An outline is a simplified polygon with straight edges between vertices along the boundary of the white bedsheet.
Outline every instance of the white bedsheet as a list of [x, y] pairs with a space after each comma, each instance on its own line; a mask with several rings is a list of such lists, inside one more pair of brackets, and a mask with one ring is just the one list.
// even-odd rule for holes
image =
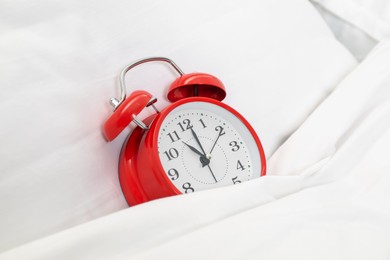
[[277, 151], [269, 161], [269, 175], [240, 185], [159, 200], [124, 210], [32, 243], [0, 255], [4, 259], [220, 259], [390, 259], [390, 253], [390, 174], [390, 118], [390, 42], [383, 42], [363, 62], [340, 83], [332, 94], [315, 110], [295, 133]]
[[[383, 53], [382, 61], [374, 55], [355, 70], [357, 61], [335, 38], [313, 6], [307, 0], [219, 1], [200, 0], [184, 4], [180, 0], [152, 1], [57, 1], [39, 0], [35, 1], [0, 1], [0, 10], [0, 175], [0, 253], [0, 258], [52, 259], [136, 257], [160, 256], [167, 257], [177, 248], [188, 249], [189, 258], [208, 253], [210, 257], [221, 251], [221, 257], [235, 258], [242, 253], [248, 258], [283, 253], [282, 248], [304, 250], [311, 234], [306, 225], [321, 233], [316, 213], [304, 215], [318, 208], [318, 214], [325, 212], [323, 222], [334, 228], [323, 236], [330, 238], [339, 231], [331, 220], [355, 221], [352, 210], [326, 215], [327, 206], [333, 205], [324, 194], [330, 189], [337, 207], [344, 201], [348, 207], [352, 205], [342, 187], [359, 197], [357, 189], [363, 185], [364, 174], [355, 181], [353, 172], [336, 158], [352, 163], [357, 157], [340, 156], [350, 135], [375, 123], [359, 124], [358, 118], [370, 114], [365, 104], [368, 89], [376, 92], [386, 102], [385, 90], [379, 90], [380, 82], [371, 81], [377, 69], [377, 79], [385, 81], [386, 45], [377, 53]], [[119, 94], [117, 75], [125, 64], [137, 59], [154, 55], [171, 57], [185, 72], [200, 71], [214, 74], [224, 82], [227, 90], [226, 103], [235, 108], [249, 120], [261, 138], [270, 164], [268, 177], [238, 186], [156, 201], [128, 209], [118, 184], [117, 163], [120, 148], [129, 130], [112, 143], [106, 143], [101, 134], [101, 126], [111, 112], [108, 99]], [[128, 79], [129, 91], [139, 88], [150, 91], [159, 98], [158, 107], [163, 108], [168, 102], [165, 97], [166, 87], [176, 76], [163, 65], [157, 63], [139, 67]], [[383, 159], [375, 154], [384, 147], [376, 147], [357, 156], [369, 156], [366, 162]], [[351, 172], [345, 184], [339, 181], [339, 171]], [[367, 221], [373, 221], [377, 203], [371, 211], [367, 210]], [[380, 136], [375, 134], [366, 142], [370, 148]], [[187, 252], [177, 250], [176, 258], [183, 259]], [[375, 189], [367, 200], [378, 198]], [[352, 103], [358, 92], [361, 103]], [[357, 152], [357, 144], [351, 141], [351, 149]], [[353, 233], [351, 229], [342, 234], [347, 238]], [[352, 74], [339, 85], [340, 81], [353, 69]], [[333, 114], [340, 117], [332, 127]], [[374, 175], [371, 184], [383, 177]], [[356, 78], [353, 92], [349, 82]], [[213, 250], [210, 240], [217, 240]], [[326, 99], [337, 85], [338, 90]], [[374, 100], [366, 105], [376, 107]], [[314, 241], [310, 252], [317, 249]], [[295, 132], [284, 146], [280, 146]], [[379, 210], [378, 217], [386, 216]], [[239, 242], [232, 237], [243, 237]], [[387, 130], [386, 125], [377, 128]]]
[[[95, 1], [58, 0], [12, 1], [0, 1], [0, 201], [0, 251], [4, 251], [114, 212], [127, 208], [118, 183], [117, 162], [120, 148], [129, 130], [112, 143], [105, 143], [101, 133], [102, 124], [110, 114], [109, 98], [119, 94], [117, 75], [126, 64], [137, 59], [150, 56], [166, 56], [174, 60], [186, 72], [200, 71], [214, 74], [225, 83], [228, 96], [225, 101], [244, 115], [258, 132], [268, 157], [276, 150], [334, 88], [341, 79], [357, 65], [355, 59], [334, 37], [320, 16], [307, 0], [222, 1], [199, 0], [185, 3], [178, 0], [153, 1], [149, 0]], [[176, 76], [164, 65], [157, 63], [141, 67], [128, 76], [129, 92], [137, 88], [147, 89], [159, 98], [158, 106], [161, 110], [166, 104], [165, 91], [168, 85]], [[154, 215], [170, 217], [168, 210], [176, 205], [176, 200], [181, 201], [178, 205], [202, 204], [202, 197], [226, 192], [211, 191], [192, 198], [167, 200], [118, 213], [138, 217], [140, 230], [165, 237], [166, 233], [158, 231], [167, 228], [154, 222]], [[194, 222], [178, 224], [175, 235], [211, 222], [209, 214], [214, 214], [215, 221], [234, 211], [238, 213], [258, 202], [263, 193], [267, 196], [269, 187], [258, 191], [254, 181], [252, 201], [244, 202], [247, 196], [235, 198], [236, 202], [224, 200], [224, 206], [204, 205], [205, 220], [201, 211], [193, 215]], [[284, 194], [285, 179], [270, 192]], [[81, 247], [89, 242], [76, 235]], [[145, 232], [144, 247], [151, 247]], [[150, 209], [150, 222], [143, 219]], [[177, 209], [177, 216], [186, 213]], [[245, 188], [238, 188], [236, 192], [243, 192]], [[81, 251], [71, 249], [68, 253]], [[84, 233], [90, 238], [92, 233]]]

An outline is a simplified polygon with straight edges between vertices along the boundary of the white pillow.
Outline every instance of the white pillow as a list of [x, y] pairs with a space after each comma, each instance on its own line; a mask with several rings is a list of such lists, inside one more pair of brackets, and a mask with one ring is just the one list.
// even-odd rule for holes
[[353, 25], [362, 30], [374, 39], [380, 41], [390, 37], [390, 2], [387, 0], [345, 0], [341, 1], [337, 0], [310, 0], [319, 4], [331, 12]]
[[[16, 246], [127, 207], [120, 189], [117, 173], [117, 162], [120, 149], [128, 130], [111, 143], [106, 143], [101, 134], [101, 126], [111, 113], [108, 98], [119, 95], [117, 75], [127, 63], [140, 58], [157, 55], [170, 57], [186, 72], [201, 71], [213, 74], [225, 83], [228, 96], [225, 101], [244, 115], [258, 132], [268, 156], [289, 136], [332, 89], [335, 85], [355, 64], [354, 58], [337, 42], [310, 3], [303, 0], [221, 1], [200, 0], [185, 3], [177, 0], [155, 1], [95, 1], [90, 4], [83, 1], [55, 1], [40, 0], [31, 2], [6, 1], [0, 11], [0, 51], [1, 121], [0, 136], [0, 203], [2, 213], [0, 217], [0, 251]], [[167, 85], [177, 76], [163, 64], [154, 63], [137, 68], [127, 78], [129, 92], [137, 88], [150, 91], [161, 100], [157, 105], [161, 110], [168, 102], [165, 97]]]

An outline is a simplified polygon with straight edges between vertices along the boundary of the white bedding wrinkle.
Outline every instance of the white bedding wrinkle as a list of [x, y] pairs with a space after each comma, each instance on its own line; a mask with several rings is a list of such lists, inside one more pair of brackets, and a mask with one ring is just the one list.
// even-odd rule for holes
[[390, 3], [386, 0], [345, 0], [341, 1], [333, 0], [310, 0], [319, 4], [331, 12], [353, 25], [362, 30], [374, 39], [378, 41], [384, 40], [390, 38]]
[[[352, 72], [343, 80], [337, 88], [310, 116], [282, 147], [280, 147], [274, 157], [277, 158], [285, 158], [282, 163], [272, 157], [269, 161], [269, 167], [276, 175], [289, 175], [295, 172], [299, 173], [303, 169], [309, 165], [335, 153], [345, 140], [352, 134], [355, 129], [359, 127], [359, 122], [363, 120], [371, 110], [384, 102], [387, 102], [389, 89], [385, 83], [389, 80], [387, 69], [390, 63], [387, 57], [390, 51], [387, 47], [388, 43], [382, 43]], [[300, 149], [296, 142], [303, 139], [308, 140], [303, 149]]]
[[340, 17], [333, 13], [328, 9], [324, 8], [322, 5], [312, 2], [313, 4], [322, 16], [332, 30], [337, 40], [341, 42], [345, 46], [348, 48], [358, 61], [362, 61], [374, 47], [378, 44], [378, 40], [375, 39], [358, 27], [357, 27]]

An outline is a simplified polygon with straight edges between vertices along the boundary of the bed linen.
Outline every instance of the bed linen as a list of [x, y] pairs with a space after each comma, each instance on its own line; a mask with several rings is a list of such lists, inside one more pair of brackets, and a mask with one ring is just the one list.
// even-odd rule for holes
[[345, 0], [341, 1], [335, 0], [311, 0], [314, 5], [324, 18], [327, 23], [334, 33], [336, 38], [350, 50], [358, 60], [363, 60], [370, 51], [377, 43], [390, 37], [390, 2], [386, 0]]
[[21, 259], [27, 256], [32, 259], [271, 259], [389, 259], [390, 220], [390, 163], [388, 159], [390, 152], [390, 71], [390, 42], [383, 42], [353, 71], [342, 81], [332, 93], [308, 118], [302, 125], [276, 152], [270, 159], [269, 169], [270, 175], [240, 185], [159, 200], [124, 210], [15, 249], [0, 255], [0, 259]]
[[371, 37], [376, 40], [380, 41], [390, 37], [390, 3], [386, 0], [346, 0], [342, 1], [332, 0], [310, 0], [325, 8], [342, 19], [362, 30]]
[[373, 38], [363, 30], [337, 15], [329, 9], [326, 8], [322, 5], [316, 2], [312, 2], [313, 4], [322, 16], [327, 23], [329, 27], [333, 32], [337, 40], [341, 42], [345, 46], [346, 46], [355, 57], [358, 61], [362, 61], [374, 47], [378, 44], [378, 40]]
[[[115, 142], [107, 144], [101, 135], [101, 126], [111, 112], [108, 99], [119, 94], [117, 75], [126, 64], [139, 58], [157, 55], [172, 58], [185, 72], [200, 71], [214, 74], [225, 83], [228, 95], [226, 102], [245, 116], [257, 130], [269, 158], [329, 94], [344, 76], [356, 66], [356, 60], [334, 37], [320, 16], [309, 2], [303, 0], [229, 1], [225, 2], [204, 0], [189, 3], [175, 0], [157, 1], [81, 1], [0, 1], [0, 91], [2, 100], [0, 104], [0, 252], [7, 250], [115, 212], [119, 218], [127, 214], [139, 221], [130, 220], [134, 225], [156, 235], [155, 240], [185, 233], [202, 225], [225, 218], [226, 214], [239, 214], [261, 200], [266, 201], [300, 189], [302, 185], [300, 178], [276, 177], [266, 185], [268, 179], [247, 184], [241, 188], [207, 192], [191, 197], [164, 200], [121, 212], [127, 207], [120, 189], [117, 174], [117, 162], [120, 149], [127, 133], [123, 133]], [[164, 95], [166, 88], [176, 75], [167, 72], [161, 63], [139, 68], [128, 80], [129, 87], [147, 89], [159, 98], [158, 108], [164, 107], [168, 102]], [[183, 212], [174, 205], [185, 205], [189, 208], [211, 200], [222, 200], [223, 205], [216, 208], [208, 203], [186, 223], [178, 224], [176, 229], [160, 231], [166, 223], [151, 225], [158, 215], [170, 217], [169, 212], [175, 209], [178, 219]], [[73, 239], [79, 239], [80, 247], [88, 243], [91, 233], [86, 232], [86, 241], [78, 233]], [[77, 249], [57, 249], [53, 253], [65, 256]], [[151, 246], [145, 232], [140, 243], [146, 248]], [[238, 193], [234, 200], [224, 199], [225, 194]], [[108, 228], [114, 231], [115, 225], [108, 219]], [[19, 256], [27, 258], [22, 249]]]

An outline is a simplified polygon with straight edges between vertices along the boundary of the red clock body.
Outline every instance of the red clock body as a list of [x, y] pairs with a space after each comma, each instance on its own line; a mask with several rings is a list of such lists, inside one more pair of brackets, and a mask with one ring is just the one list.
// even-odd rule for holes
[[[153, 57], [134, 62], [125, 67], [120, 74], [121, 92], [121, 99], [112, 98], [110, 102], [114, 107], [114, 112], [106, 121], [103, 127], [103, 134], [108, 141], [115, 139], [130, 123], [134, 123], [138, 126], [130, 133], [121, 150], [119, 161], [119, 179], [125, 198], [130, 206], [156, 199], [230, 185], [235, 185], [265, 175], [266, 171], [266, 162], [263, 147], [254, 129], [244, 117], [231, 107], [221, 102], [226, 96], [225, 87], [219, 79], [209, 74], [203, 73], [196, 73], [184, 74], [171, 59], [160, 57]], [[181, 75], [169, 87], [167, 97], [172, 103], [159, 112], [154, 105], [157, 100], [148, 92], [141, 90], [134, 91], [126, 98], [125, 76], [128, 71], [141, 64], [154, 61], [167, 62]], [[157, 113], [144, 119], [139, 118], [139, 114], [148, 107], [152, 107]]]
[[[144, 120], [145, 124], [150, 125], [148, 130], [141, 129], [140, 127], [135, 128], [129, 136], [123, 146], [119, 161], [119, 177], [122, 190], [129, 205], [135, 205], [152, 200], [156, 199], [185, 193], [186, 190], [180, 189], [184, 183], [196, 183], [203, 180], [195, 178], [191, 180], [191, 176], [196, 174], [197, 171], [204, 170], [200, 161], [197, 160], [200, 155], [180, 152], [187, 148], [184, 142], [190, 143], [194, 147], [201, 153], [201, 149], [198, 145], [189, 129], [183, 131], [184, 127], [181, 127], [179, 123], [184, 121], [185, 109], [178, 113], [178, 116], [184, 114], [183, 119], [179, 120], [172, 128], [170, 132], [163, 133], [162, 126], [172, 112], [186, 104], [193, 104], [193, 107], [205, 103], [210, 104], [228, 112], [240, 122], [247, 129], [250, 136], [258, 151], [256, 158], [251, 158], [252, 161], [257, 160], [260, 164], [260, 170], [249, 177], [247, 180], [265, 175], [266, 169], [265, 157], [262, 145], [256, 133], [246, 119], [234, 109], [223, 103], [213, 99], [201, 97], [189, 97], [176, 102], [167, 107], [158, 114], [151, 116]], [[180, 164], [185, 164], [186, 159], [195, 161], [199, 165], [189, 169], [185, 167], [180, 167], [184, 172], [192, 170], [194, 172], [189, 174], [185, 181], [180, 182], [181, 174], [178, 172], [179, 177], [175, 178], [168, 174], [170, 167], [164, 167], [162, 160], [169, 160], [163, 150], [159, 151], [159, 138], [168, 138], [168, 142], [176, 143], [180, 149], [176, 149], [178, 154], [174, 153], [170, 163]], [[209, 125], [206, 127], [198, 122], [198, 128], [203, 129], [210, 128], [211, 138], [213, 142], [218, 136], [218, 131], [214, 130], [217, 125]], [[213, 180], [209, 181], [205, 189], [220, 186], [219, 182], [221, 181], [221, 177], [216, 177], [217, 181], [213, 184]], [[207, 132], [203, 131], [199, 133], [200, 142], [206, 139]], [[212, 157], [209, 164], [211, 168], [214, 164], [223, 163], [226, 161], [214, 161]], [[168, 134], [176, 132], [186, 133], [187, 134], [175, 135], [172, 139]], [[227, 150], [235, 150], [228, 144], [225, 140]], [[214, 149], [214, 152], [224, 152], [221, 144], [219, 150]], [[237, 165], [232, 165], [231, 170], [237, 171]], [[206, 112], [202, 113], [197, 116], [201, 118], [205, 116]], [[221, 142], [222, 145], [224, 136], [222, 135], [217, 145]], [[216, 176], [222, 174], [216, 171], [212, 173]], [[198, 174], [209, 174], [206, 170]], [[226, 182], [220, 185], [224, 186], [230, 184]], [[198, 111], [205, 111], [203, 106]], [[190, 125], [195, 129], [197, 125]], [[203, 149], [210, 149], [210, 145]], [[227, 178], [228, 174], [224, 174], [224, 178]], [[179, 186], [173, 183], [179, 182]], [[191, 158], [181, 158], [186, 156]]]

